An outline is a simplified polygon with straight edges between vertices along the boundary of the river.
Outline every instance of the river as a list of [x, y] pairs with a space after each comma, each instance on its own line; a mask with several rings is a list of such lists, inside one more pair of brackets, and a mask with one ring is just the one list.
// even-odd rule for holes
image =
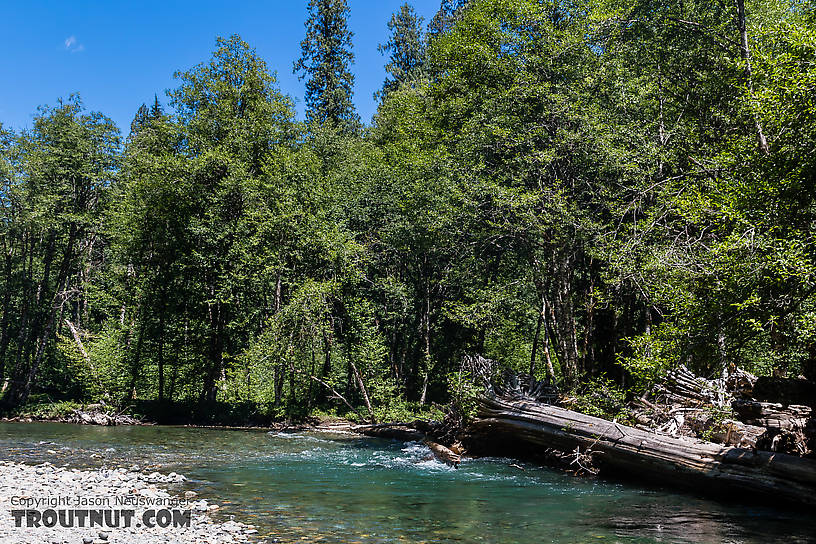
[[457, 471], [432, 459], [423, 445], [345, 435], [310, 433], [275, 433], [166, 427], [100, 427], [42, 423], [0, 423], [0, 460], [34, 463], [49, 462], [74, 468], [139, 466], [141, 470], [178, 471], [190, 479], [179, 490], [191, 490], [223, 507], [218, 514], [257, 525], [263, 535], [286, 542], [375, 543], [529, 543], [616, 542], [627, 543], [676, 542], [715, 543], [816, 542], [816, 519], [811, 515], [757, 506], [725, 504], [655, 487], [648, 488], [574, 476], [528, 464], [513, 467], [508, 459], [465, 460]]

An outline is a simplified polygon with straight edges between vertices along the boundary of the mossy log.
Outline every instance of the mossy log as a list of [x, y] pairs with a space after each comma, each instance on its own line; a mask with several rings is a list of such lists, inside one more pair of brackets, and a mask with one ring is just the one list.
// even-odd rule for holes
[[674, 437], [646, 431], [550, 405], [526, 401], [516, 401], [497, 398], [482, 398], [477, 417], [469, 431], [481, 440], [494, 440], [509, 443], [509, 439], [534, 447], [551, 448], [584, 456], [591, 455], [593, 464], [604, 473], [617, 473], [702, 491], [737, 492], [743, 498], [787, 501], [804, 505], [816, 505], [816, 462], [794, 456], [719, 445], [685, 437]]

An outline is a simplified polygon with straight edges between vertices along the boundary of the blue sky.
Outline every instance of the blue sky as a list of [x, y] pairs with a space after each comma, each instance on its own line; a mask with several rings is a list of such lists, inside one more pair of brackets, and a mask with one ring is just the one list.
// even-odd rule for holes
[[[215, 47], [215, 37], [239, 33], [277, 73], [280, 88], [296, 100], [299, 117], [303, 116], [303, 85], [292, 72], [292, 64], [300, 55], [300, 42], [305, 35], [306, 0], [160, 1], [87, 0], [61, 1], [5, 1], [0, 26], [6, 47], [0, 58], [0, 120], [6, 128], [20, 129], [30, 127], [37, 106], [56, 103], [57, 99], [79, 91], [86, 107], [107, 114], [125, 133], [138, 106], [143, 102], [152, 103], [155, 92], [166, 105], [165, 90], [176, 87], [173, 73], [207, 60]], [[355, 103], [363, 120], [368, 122], [377, 107], [371, 95], [383, 84], [385, 59], [375, 47], [388, 39], [387, 21], [405, 0], [349, 0], [356, 61]], [[413, 0], [412, 4], [427, 24], [438, 8], [440, 0]]]

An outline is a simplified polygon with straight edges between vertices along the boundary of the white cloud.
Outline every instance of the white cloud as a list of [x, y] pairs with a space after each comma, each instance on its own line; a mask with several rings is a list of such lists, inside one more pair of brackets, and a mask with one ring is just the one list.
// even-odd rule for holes
[[79, 43], [76, 37], [72, 35], [64, 40], [65, 50], [66, 50], [72, 53], [75, 53], [84, 51], [84, 45]]

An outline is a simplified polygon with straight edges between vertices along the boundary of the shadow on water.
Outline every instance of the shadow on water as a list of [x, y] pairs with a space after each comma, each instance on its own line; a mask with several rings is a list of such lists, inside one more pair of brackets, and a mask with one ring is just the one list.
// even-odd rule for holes
[[763, 543], [773, 541], [816, 542], [816, 521], [806, 514], [790, 513], [772, 508], [728, 505], [661, 490], [580, 478], [526, 464], [519, 470], [508, 459], [493, 458], [465, 461], [457, 471], [434, 460], [426, 446], [345, 435], [306, 433], [274, 433], [164, 427], [84, 427], [55, 424], [0, 424], [0, 455], [2, 459], [32, 463], [49, 462], [77, 467], [138, 465], [143, 469], [181, 472], [191, 478], [184, 486], [223, 506], [221, 513], [258, 525], [262, 532], [285, 541], [346, 542], [440, 542], [529, 543], [552, 542], [716, 542]]

